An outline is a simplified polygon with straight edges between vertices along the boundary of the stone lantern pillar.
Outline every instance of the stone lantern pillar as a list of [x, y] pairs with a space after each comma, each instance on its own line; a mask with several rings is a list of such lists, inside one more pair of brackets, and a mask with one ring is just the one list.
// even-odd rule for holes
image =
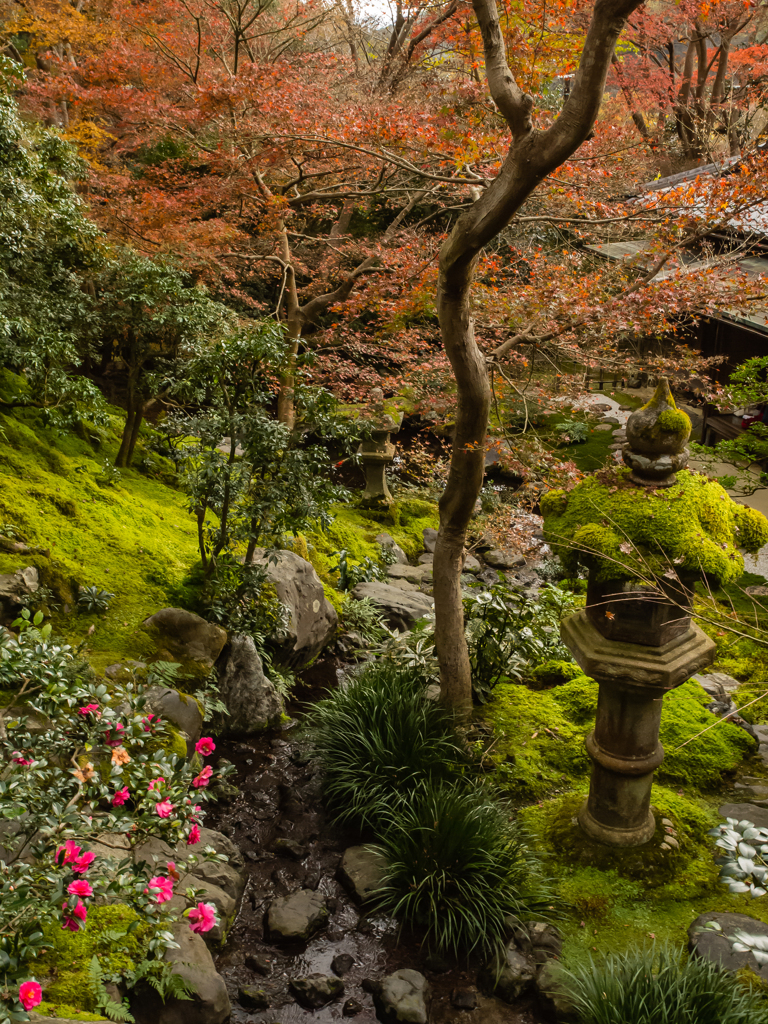
[[394, 460], [395, 446], [390, 440], [390, 435], [399, 432], [401, 422], [396, 421], [384, 411], [384, 396], [381, 388], [373, 388], [371, 394], [370, 439], [362, 441], [360, 452], [366, 479], [363, 502], [373, 506], [392, 503], [393, 499], [387, 483], [386, 472], [387, 467]]
[[[689, 608], [693, 578], [666, 580], [657, 589], [627, 581], [596, 582], [590, 571], [586, 608], [562, 621], [561, 636], [584, 672], [600, 683], [595, 728], [585, 742], [593, 766], [588, 798], [578, 815], [583, 832], [601, 843], [623, 847], [638, 846], [652, 839], [656, 822], [650, 809], [653, 774], [665, 757], [659, 738], [663, 696], [713, 660], [716, 646], [691, 620]], [[675, 407], [666, 379], [661, 381], [650, 403], [629, 416], [623, 459], [632, 471], [629, 479], [638, 489], [638, 501], [646, 497], [641, 491], [673, 486], [676, 472], [687, 465], [690, 422]]]

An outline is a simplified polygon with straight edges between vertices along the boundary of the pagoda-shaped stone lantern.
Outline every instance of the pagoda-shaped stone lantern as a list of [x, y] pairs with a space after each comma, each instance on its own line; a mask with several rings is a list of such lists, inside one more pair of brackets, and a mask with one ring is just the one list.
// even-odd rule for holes
[[362, 498], [364, 506], [373, 507], [392, 504], [393, 499], [388, 487], [386, 473], [387, 467], [394, 461], [395, 447], [389, 436], [398, 432], [402, 421], [402, 413], [398, 421], [384, 411], [384, 395], [381, 388], [373, 388], [371, 394], [367, 415], [370, 437], [362, 442], [360, 452], [366, 479], [365, 489]]
[[546, 538], [571, 573], [583, 566], [589, 570], [586, 608], [562, 621], [561, 636], [584, 672], [600, 683], [595, 728], [585, 742], [593, 765], [589, 796], [578, 816], [583, 831], [598, 842], [625, 847], [641, 845], [653, 836], [656, 824], [650, 808], [653, 775], [665, 756], [658, 737], [663, 696], [713, 660], [716, 646], [691, 619], [692, 586], [702, 576], [723, 584], [738, 578], [744, 570], [740, 548], [753, 552], [768, 542], [768, 521], [759, 513], [734, 502], [720, 485], [701, 474], [686, 469], [691, 421], [676, 407], [666, 380], [662, 380], [650, 402], [629, 417], [623, 458], [626, 468], [610, 467], [586, 478], [570, 491], [551, 491], [541, 499]]

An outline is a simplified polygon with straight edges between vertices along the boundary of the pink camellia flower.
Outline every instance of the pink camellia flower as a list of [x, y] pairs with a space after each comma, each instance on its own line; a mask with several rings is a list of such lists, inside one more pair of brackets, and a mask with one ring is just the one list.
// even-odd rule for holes
[[67, 892], [72, 895], [75, 895], [81, 898], [91, 897], [93, 894], [93, 889], [89, 882], [82, 880], [76, 880], [67, 885]]
[[150, 732], [153, 726], [153, 721], [157, 716], [154, 714], [149, 714], [142, 719], [144, 731]]
[[25, 1010], [31, 1010], [42, 1002], [42, 990], [40, 984], [35, 981], [29, 981], [22, 983], [19, 987], [19, 999]]
[[78, 902], [76, 906], [69, 910], [66, 901], [63, 904], [63, 910], [66, 912], [64, 921], [62, 925], [62, 929], [77, 932], [85, 921], [87, 917], [87, 908], [82, 902]]
[[158, 777], [149, 781], [148, 790], [152, 791], [156, 788], [165, 783], [164, 777]]
[[156, 812], [160, 818], [168, 818], [174, 810], [174, 805], [167, 799], [156, 804]]
[[214, 752], [216, 748], [216, 746], [211, 737], [202, 737], [196, 742], [195, 750], [203, 756], [208, 756]]
[[72, 863], [72, 871], [77, 874], [85, 874], [95, 859], [95, 854], [91, 851], [86, 851], [76, 858]]
[[100, 717], [101, 711], [100, 707], [98, 703], [90, 703], [84, 706], [83, 706], [78, 709], [78, 714], [85, 717], [92, 713], [99, 717]]
[[127, 802], [130, 797], [130, 793], [127, 786], [115, 792], [111, 802], [113, 806], [122, 806]]
[[115, 726], [115, 735], [113, 736], [111, 730], [107, 730], [104, 737], [104, 740], [107, 745], [114, 747], [122, 745], [123, 739], [120, 734], [124, 731], [124, 726], [118, 722]]
[[200, 842], [201, 836], [199, 826], [195, 824], [190, 831], [189, 835], [187, 839], [187, 845], [194, 845]]
[[209, 781], [212, 775], [212, 768], [209, 766], [205, 766], [202, 770], [193, 780], [193, 786], [196, 788], [207, 787]]
[[190, 927], [193, 932], [200, 934], [210, 931], [217, 924], [216, 920], [215, 909], [213, 905], [208, 903], [198, 903], [197, 907], [186, 911], [190, 923]]
[[150, 879], [149, 888], [143, 891], [148, 894], [149, 889], [154, 889], [159, 890], [155, 895], [156, 903], [161, 904], [170, 901], [173, 897], [173, 882], [170, 878], [163, 876], [155, 876]]
[[167, 861], [167, 870], [170, 877], [176, 881], [180, 880], [180, 875], [175, 862], [173, 861]]
[[[78, 846], [73, 840], [67, 840], [63, 846], [57, 849], [55, 858], [56, 862], [65, 865], [73, 862], [78, 858], [82, 851], [82, 847]], [[63, 852], [63, 859], [60, 859]]]
[[14, 763], [24, 766], [32, 765], [34, 763], [33, 759], [29, 759], [24, 757], [19, 754], [19, 752], [15, 752], [16, 756], [13, 757]]

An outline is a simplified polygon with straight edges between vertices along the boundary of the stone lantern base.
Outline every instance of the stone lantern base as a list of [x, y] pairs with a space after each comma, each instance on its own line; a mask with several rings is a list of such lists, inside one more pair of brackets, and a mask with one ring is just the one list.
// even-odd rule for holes
[[653, 774], [663, 761], [664, 753], [658, 736], [664, 694], [713, 661], [716, 645], [693, 622], [687, 632], [660, 646], [650, 646], [607, 639], [596, 629], [584, 609], [564, 620], [560, 628], [563, 640], [584, 672], [599, 682], [598, 706], [594, 731], [587, 737], [586, 746], [593, 765], [589, 797], [578, 816], [583, 831], [596, 841], [616, 846], [638, 846], [648, 841], [655, 832], [655, 820], [650, 809]]

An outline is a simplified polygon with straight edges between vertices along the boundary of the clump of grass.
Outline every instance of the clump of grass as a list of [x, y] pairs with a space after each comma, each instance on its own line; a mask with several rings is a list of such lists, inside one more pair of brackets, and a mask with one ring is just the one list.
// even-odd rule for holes
[[511, 823], [508, 811], [480, 787], [463, 782], [428, 781], [420, 786], [408, 801], [389, 814], [380, 848], [390, 866], [378, 899], [378, 908], [400, 919], [402, 923], [423, 933], [426, 945], [451, 954], [500, 948], [506, 936], [505, 916], [528, 916], [550, 897], [541, 886], [537, 887], [519, 830]]
[[697, 959], [684, 961], [680, 952], [666, 945], [660, 949], [648, 948], [611, 956], [567, 973], [567, 989], [576, 1006], [579, 1020], [583, 1024], [768, 1024], [768, 1002], [757, 992], [736, 981], [734, 976], [708, 961]]
[[451, 777], [464, 755], [453, 733], [451, 717], [440, 705], [425, 696], [425, 682], [418, 675], [381, 660], [369, 665], [352, 681], [315, 705], [310, 714], [314, 747], [324, 770], [324, 790], [328, 809], [334, 821], [377, 830], [390, 811], [400, 805], [425, 780]]

